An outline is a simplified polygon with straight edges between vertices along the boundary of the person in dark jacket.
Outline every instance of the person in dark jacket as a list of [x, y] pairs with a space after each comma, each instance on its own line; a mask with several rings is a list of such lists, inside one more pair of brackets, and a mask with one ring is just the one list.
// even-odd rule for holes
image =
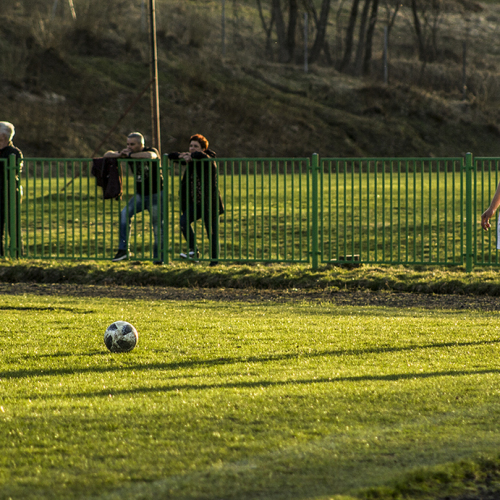
[[196, 244], [196, 238], [191, 224], [197, 220], [202, 219], [206, 229], [210, 244], [210, 252], [211, 266], [218, 265], [219, 249], [219, 216], [224, 213], [224, 208], [218, 187], [217, 165], [212, 159], [216, 157], [216, 153], [208, 148], [209, 144], [207, 139], [201, 134], [196, 134], [190, 137], [188, 152], [177, 153], [171, 153], [167, 156], [170, 160], [179, 161], [186, 164], [180, 187], [180, 206], [181, 210], [180, 227], [187, 242], [188, 252], [179, 254], [183, 258], [196, 260], [199, 256], [199, 251]]
[[[163, 230], [162, 209], [161, 199], [162, 195], [163, 179], [156, 164], [151, 163], [129, 162], [131, 168], [135, 175], [135, 193], [121, 212], [120, 217], [119, 244], [118, 250], [112, 261], [116, 262], [126, 259], [128, 255], [127, 243], [130, 232], [130, 223], [132, 216], [145, 210], [150, 211], [151, 221], [153, 226], [154, 240], [153, 256], [155, 264], [161, 264], [162, 260], [158, 253], [158, 239], [162, 237]], [[127, 147], [119, 151], [108, 151], [104, 154], [104, 158], [129, 158], [134, 160], [147, 159], [159, 159], [159, 153], [155, 148], [145, 147], [145, 141], [143, 135], [138, 132], [132, 132], [127, 137]], [[157, 233], [160, 226], [160, 234]]]
[[[9, 196], [8, 192], [10, 180], [15, 176], [16, 188], [16, 197], [21, 197], [20, 179], [16, 172], [12, 172], [7, 168], [9, 164], [9, 159], [13, 154], [16, 159], [16, 163], [19, 167], [19, 174], [22, 169], [22, 160], [23, 156], [21, 150], [13, 145], [12, 140], [15, 134], [15, 128], [13, 124], [9, 122], [3, 121], [0, 124], [0, 159], [5, 161], [0, 161], [0, 256], [4, 256], [4, 235], [6, 218], [9, 216], [6, 210], [6, 201], [9, 202]], [[17, 251], [18, 257], [22, 252], [22, 242], [20, 232], [19, 222], [16, 216], [16, 223], [14, 227], [8, 225], [10, 238], [20, 243], [21, 247]]]

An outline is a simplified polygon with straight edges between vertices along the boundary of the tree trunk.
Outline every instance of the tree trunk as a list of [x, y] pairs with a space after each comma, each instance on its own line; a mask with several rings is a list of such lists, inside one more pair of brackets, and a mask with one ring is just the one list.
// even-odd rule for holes
[[415, 34], [416, 34], [418, 44], [419, 56], [419, 61], [425, 62], [427, 58], [426, 57], [426, 53], [422, 30], [420, 20], [418, 16], [418, 10], [417, 0], [412, 0], [411, 5], [414, 23]]
[[272, 12], [271, 19], [268, 27], [264, 17], [261, 0], [257, 0], [258, 9], [259, 11], [259, 15], [264, 31], [266, 35], [266, 52], [268, 56], [272, 58], [272, 51], [271, 38], [272, 30], [274, 22], [274, 9]]
[[343, 58], [338, 67], [339, 71], [343, 70], [347, 67], [350, 62], [352, 54], [354, 29], [355, 27], [358, 10], [359, 2], [361, 0], [353, 0], [349, 21], [348, 27], [346, 32], [345, 43], [345, 49]]
[[359, 30], [358, 43], [355, 60], [355, 71], [357, 75], [361, 74], [363, 55], [365, 51], [366, 30], [366, 26], [367, 22], [369, 9], [371, 2], [371, 0], [366, 0], [363, 7]]
[[368, 27], [366, 40], [365, 55], [363, 63], [363, 74], [367, 76], [370, 72], [370, 65], [372, 57], [373, 36], [377, 19], [378, 12], [379, 0], [373, 0], [372, 8]]
[[285, 24], [281, 8], [281, 4], [280, 0], [272, 0], [272, 8], [273, 16], [275, 20], [277, 36], [278, 40], [278, 47], [279, 53], [278, 58], [279, 62], [289, 62], [290, 56], [287, 49], [286, 40], [286, 33]]
[[310, 63], [315, 62], [318, 58], [323, 48], [327, 54], [327, 58], [329, 56], [329, 52], [328, 47], [325, 40], [326, 35], [326, 31], [328, 20], [330, 8], [331, 0], [323, 0], [321, 9], [320, 17], [318, 21], [316, 14], [315, 16], [317, 33], [315, 41], [310, 52], [309, 61]]
[[289, 61], [293, 61], [294, 59], [296, 43], [296, 32], [298, 17], [298, 5], [297, 0], [289, 0], [289, 15], [287, 35], [287, 49], [289, 56]]
[[401, 5], [400, 0], [396, 0], [395, 8], [393, 12], [389, 17], [388, 19], [387, 26], [388, 37], [390, 36], [390, 32], [395, 23], [395, 20]]

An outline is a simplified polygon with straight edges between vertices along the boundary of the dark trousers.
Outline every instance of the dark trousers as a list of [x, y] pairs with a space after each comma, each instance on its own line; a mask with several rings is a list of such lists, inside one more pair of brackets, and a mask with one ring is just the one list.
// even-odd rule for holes
[[[19, 219], [16, 215], [16, 218], [14, 226], [11, 225], [9, 219], [9, 224], [6, 224], [6, 220], [9, 215], [5, 208], [5, 191], [2, 184], [0, 187], [0, 255], [1, 257], [5, 256], [5, 250], [4, 245], [5, 235], [4, 237], [5, 228], [7, 225], [10, 239], [15, 241], [15, 246], [19, 241], [20, 247], [17, 249], [15, 257], [21, 256], [23, 252], [22, 246], [21, 229], [19, 225]], [[15, 196], [19, 196], [18, 192]]]
[[[211, 218], [208, 208], [204, 212], [202, 219], [210, 242], [210, 258], [213, 262], [217, 262], [219, 257], [219, 217], [213, 214]], [[182, 213], [180, 219], [180, 224], [181, 230], [187, 242], [190, 251], [197, 251], [196, 237], [191, 224], [198, 220], [199, 216], [194, 209], [189, 211], [189, 219], [187, 211]]]

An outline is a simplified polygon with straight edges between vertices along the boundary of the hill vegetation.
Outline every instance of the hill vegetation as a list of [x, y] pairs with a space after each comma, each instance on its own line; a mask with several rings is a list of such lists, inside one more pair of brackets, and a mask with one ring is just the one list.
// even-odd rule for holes
[[[455, 2], [419, 0], [420, 39], [416, 32], [411, 2], [381, 1], [374, 30], [371, 59], [366, 70], [361, 73], [354, 57], [364, 33], [358, 26], [361, 12], [354, 30], [352, 63], [342, 66], [352, 1], [331, 0], [323, 50], [306, 68], [304, 62], [305, 5], [311, 20], [319, 14], [322, 1], [298, 2], [295, 45], [288, 62], [282, 62], [270, 1], [218, 0], [156, 0], [156, 5], [161, 121], [161, 152], [185, 149], [188, 136], [196, 132], [206, 135], [219, 156], [303, 156], [316, 152], [323, 156], [455, 156], [471, 151], [477, 155], [497, 155], [500, 136], [500, 87], [497, 61], [500, 50], [497, 33], [500, 17], [500, 3], [463, 0]], [[0, 78], [2, 119], [12, 121], [17, 127], [16, 143], [28, 157], [88, 157], [123, 144], [123, 134], [138, 129], [151, 139], [150, 96], [150, 65], [147, 2], [76, 0], [67, 2], [48, 0], [20, 0], [5, 7], [0, 15]], [[384, 26], [391, 21], [386, 82], [382, 60]], [[311, 21], [307, 33], [311, 52], [317, 35], [317, 25]], [[225, 5], [224, 39], [222, 35], [222, 9]], [[420, 42], [426, 47], [428, 56], [422, 57]], [[284, 20], [289, 14], [282, 1]]]

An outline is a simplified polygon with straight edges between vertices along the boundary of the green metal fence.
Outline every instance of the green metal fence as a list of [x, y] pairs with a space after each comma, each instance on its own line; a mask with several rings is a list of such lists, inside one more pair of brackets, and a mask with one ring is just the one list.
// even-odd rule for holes
[[[224, 207], [224, 214], [220, 217], [219, 230], [219, 260], [235, 262], [309, 262], [311, 250], [311, 229], [310, 158], [285, 159], [275, 158], [263, 158], [241, 159], [225, 158], [217, 160], [218, 186]], [[169, 181], [170, 244], [170, 259], [175, 260], [190, 250], [181, 232], [179, 224], [179, 200], [181, 192], [181, 181], [185, 167], [176, 162], [168, 162], [167, 169]], [[218, 214], [195, 214], [193, 226], [201, 261], [210, 260], [210, 241], [205, 226], [205, 215], [211, 218]], [[201, 184], [212, 186], [211, 179], [203, 177], [212, 173], [201, 168]], [[212, 208], [211, 198], [218, 196], [208, 189], [203, 195], [210, 199], [202, 201]]]
[[[448, 158], [330, 158], [229, 158], [217, 159], [217, 185], [224, 207], [224, 213], [218, 218], [218, 208], [209, 201], [216, 197], [211, 178], [201, 178], [201, 186], [210, 185], [202, 194], [210, 210], [195, 215], [193, 226], [200, 261], [243, 262], [299, 262], [313, 265], [353, 263], [464, 266], [469, 271], [475, 266], [500, 266], [500, 260], [496, 247], [496, 231], [483, 232], [479, 226], [480, 215], [488, 205], [500, 180], [500, 158], [475, 158], [470, 153], [464, 157]], [[102, 200], [102, 192], [91, 173], [92, 159], [72, 159], [25, 158], [19, 184], [13, 174], [20, 172], [13, 159], [2, 163], [3, 184], [0, 201], [6, 214], [3, 238], [6, 256], [11, 258], [70, 259], [92, 260], [111, 259], [118, 248], [120, 213], [135, 191], [134, 168], [140, 173], [149, 162], [122, 160], [123, 196], [121, 200]], [[181, 181], [186, 166], [163, 159], [151, 163], [151, 167], [162, 171], [164, 180], [160, 205], [162, 215], [154, 228], [149, 211], [133, 213], [128, 240], [129, 258], [139, 260], [179, 260], [189, 249], [180, 229], [180, 199]], [[219, 246], [215, 257], [205, 222], [207, 218], [218, 221]], [[155, 232], [157, 236], [158, 255], [154, 255]]]
[[[91, 174], [92, 160], [84, 159], [25, 158], [21, 180], [24, 195], [18, 211], [20, 217], [24, 257], [39, 259], [88, 259], [99, 260], [112, 258], [118, 247], [120, 213], [135, 192], [134, 175], [130, 167], [135, 165], [140, 171], [149, 166], [148, 162], [132, 160], [120, 162], [123, 174], [123, 197], [119, 200], [104, 200], [102, 191]], [[128, 243], [131, 257], [140, 260], [153, 259], [154, 229], [148, 211], [137, 213], [133, 210], [131, 229]], [[12, 241], [7, 230], [4, 235], [9, 250], [6, 255], [13, 256], [10, 248]], [[160, 162], [154, 161], [154, 168], [161, 169]], [[161, 238], [159, 242], [161, 252], [165, 246]]]
[[331, 262], [355, 260], [367, 263], [463, 265], [464, 225], [464, 182], [462, 158], [416, 158], [410, 159], [388, 158], [367, 158], [363, 159], [322, 159], [320, 167], [320, 195], [319, 199], [320, 225], [319, 233], [322, 262]]

